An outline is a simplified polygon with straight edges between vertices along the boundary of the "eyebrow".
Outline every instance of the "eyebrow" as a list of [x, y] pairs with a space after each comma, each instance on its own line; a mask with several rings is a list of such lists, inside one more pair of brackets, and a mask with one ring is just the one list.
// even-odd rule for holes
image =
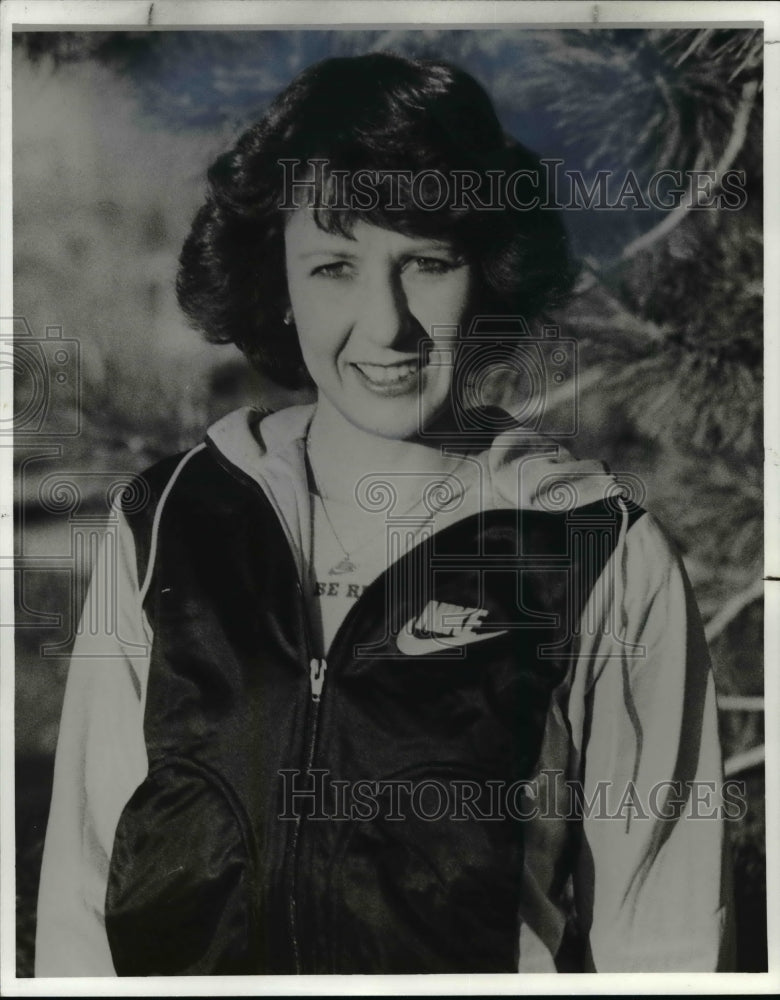
[[[301, 260], [319, 256], [336, 256], [346, 259], [353, 260], [358, 259], [361, 255], [342, 248], [338, 244], [301, 252], [295, 256]], [[417, 254], [433, 251], [460, 255], [460, 251], [454, 244], [444, 241], [421, 241], [420, 245], [409, 249], [404, 253]]]
[[332, 247], [308, 251], [296, 255], [298, 259], [304, 259], [321, 256], [336, 256], [349, 259], [357, 259], [360, 254], [351, 253], [336, 246]]

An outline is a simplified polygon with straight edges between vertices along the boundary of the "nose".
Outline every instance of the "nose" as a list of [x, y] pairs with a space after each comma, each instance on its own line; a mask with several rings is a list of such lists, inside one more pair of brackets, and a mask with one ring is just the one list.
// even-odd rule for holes
[[360, 322], [362, 336], [379, 347], [402, 349], [413, 348], [423, 332], [422, 328], [411, 312], [400, 274], [391, 269], [383, 269], [370, 277], [367, 283], [362, 303]]

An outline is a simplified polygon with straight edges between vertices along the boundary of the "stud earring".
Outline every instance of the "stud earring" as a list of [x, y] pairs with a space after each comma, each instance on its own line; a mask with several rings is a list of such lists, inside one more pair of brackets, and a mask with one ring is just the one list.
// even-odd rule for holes
[[288, 308], [285, 312], [283, 319], [284, 326], [291, 326], [293, 322], [293, 317], [291, 308]]

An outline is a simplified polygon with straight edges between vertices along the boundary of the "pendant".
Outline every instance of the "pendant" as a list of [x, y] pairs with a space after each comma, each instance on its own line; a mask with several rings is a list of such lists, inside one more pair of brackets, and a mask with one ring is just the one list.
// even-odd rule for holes
[[351, 560], [348, 555], [345, 555], [343, 559], [329, 570], [329, 575], [341, 575], [347, 573], [351, 573], [356, 571], [357, 567]]

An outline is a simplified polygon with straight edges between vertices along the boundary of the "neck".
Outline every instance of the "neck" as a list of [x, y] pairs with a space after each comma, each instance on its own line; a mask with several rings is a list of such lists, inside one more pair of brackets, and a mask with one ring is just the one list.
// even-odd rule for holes
[[386, 473], [390, 475], [401, 472], [447, 473], [457, 464], [451, 456], [443, 455], [440, 449], [413, 441], [385, 438], [355, 426], [325, 399], [319, 398], [310, 426], [308, 436], [308, 448], [320, 491], [329, 497], [353, 496], [355, 483], [363, 476], [370, 473]]

